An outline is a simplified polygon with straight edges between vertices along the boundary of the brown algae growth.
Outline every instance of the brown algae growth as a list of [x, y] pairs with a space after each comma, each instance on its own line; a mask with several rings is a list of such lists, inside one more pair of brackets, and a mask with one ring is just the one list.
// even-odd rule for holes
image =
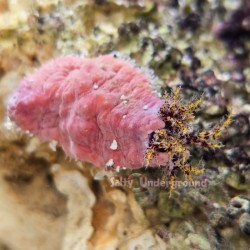
[[[186, 103], [180, 98], [180, 88], [176, 88], [171, 94], [166, 94], [162, 97], [165, 101], [159, 112], [159, 116], [165, 124], [165, 128], [154, 131], [151, 135], [149, 146], [146, 153], [146, 166], [150, 166], [150, 162], [155, 158], [158, 153], [167, 153], [168, 157], [165, 173], [170, 178], [170, 182], [174, 182], [176, 178], [176, 173], [178, 170], [182, 170], [188, 180], [192, 181], [192, 175], [199, 175], [203, 173], [205, 169], [200, 169], [197, 167], [191, 166], [189, 162], [190, 154], [189, 150], [192, 145], [197, 145], [202, 148], [207, 149], [216, 149], [222, 147], [222, 144], [217, 140], [221, 134], [232, 121], [232, 116], [230, 113], [225, 120], [211, 129], [199, 132], [195, 131], [192, 125], [194, 118], [194, 113], [200, 106], [202, 102], [202, 97]], [[173, 185], [170, 185], [170, 191], [173, 191]]]

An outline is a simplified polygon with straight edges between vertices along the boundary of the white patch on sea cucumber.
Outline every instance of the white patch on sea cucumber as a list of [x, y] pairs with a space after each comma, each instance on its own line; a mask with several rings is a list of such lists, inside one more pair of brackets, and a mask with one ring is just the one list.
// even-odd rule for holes
[[94, 90], [98, 89], [99, 86], [96, 84], [94, 84], [93, 87], [93, 89], [96, 89]]
[[127, 115], [123, 115], [122, 118], [125, 119]]
[[119, 98], [123, 101], [127, 100], [127, 97], [124, 95], [123, 95]]
[[144, 110], [147, 110], [148, 108], [147, 104], [146, 106], [145, 104], [143, 107]]
[[114, 139], [111, 144], [110, 149], [115, 150], [118, 148], [118, 145], [116, 140]]
[[114, 163], [113, 159], [108, 159], [110, 160], [106, 163], [106, 167], [111, 167], [115, 164]]
[[124, 95], [123, 95], [119, 98], [122, 100], [123, 104], [127, 104], [128, 102], [128, 100], [126, 96]]

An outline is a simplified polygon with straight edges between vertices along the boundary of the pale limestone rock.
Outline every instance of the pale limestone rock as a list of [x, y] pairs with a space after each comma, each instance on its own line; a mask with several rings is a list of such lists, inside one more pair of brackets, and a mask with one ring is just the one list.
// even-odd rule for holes
[[61, 168], [57, 166], [54, 170], [54, 174], [55, 182], [57, 187], [60, 192], [67, 196], [68, 200], [67, 205], [68, 210], [67, 221], [65, 230], [65, 234], [63, 242], [63, 250], [87, 250], [92, 249], [88, 241], [91, 237], [93, 232], [93, 228], [91, 224], [93, 214], [92, 209], [95, 203], [95, 197], [93, 193], [88, 184], [87, 178], [82, 175], [78, 171], [74, 170], [70, 171], [66, 171]]

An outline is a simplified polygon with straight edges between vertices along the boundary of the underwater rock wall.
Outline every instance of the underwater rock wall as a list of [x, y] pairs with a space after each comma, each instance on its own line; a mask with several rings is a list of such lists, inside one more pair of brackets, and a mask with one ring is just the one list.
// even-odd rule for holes
[[[250, 176], [249, 169], [249, 114], [250, 110], [249, 31], [248, 5], [248, 1], [189, 1], [105, 0], [75, 1], [44, 0], [25, 1], [0, 0], [0, 194], [0, 249], [24, 250], [29, 249], [109, 249], [249, 249], [249, 199]], [[91, 58], [110, 53], [135, 60], [137, 64], [143, 66], [153, 80], [154, 87], [160, 96], [181, 86], [181, 99], [189, 101], [202, 95], [203, 102], [194, 122], [194, 127], [199, 131], [210, 128], [215, 124], [220, 124], [222, 118], [231, 113], [234, 121], [220, 139], [224, 147], [216, 150], [205, 150], [194, 147], [190, 149], [190, 164], [204, 169], [203, 177], [207, 179], [206, 188], [175, 188], [170, 194], [168, 189], [156, 187], [131, 188], [118, 182], [109, 182], [130, 176], [137, 178], [142, 175], [150, 179], [162, 177], [162, 169], [131, 170], [119, 169], [115, 172], [104, 172], [87, 163], [75, 161], [66, 157], [55, 142], [48, 143], [42, 142], [36, 137], [22, 131], [14, 124], [9, 121], [6, 115], [6, 107], [8, 98], [15, 90], [22, 79], [50, 60], [62, 55], [74, 55]], [[233, 24], [243, 30], [242, 35], [236, 37], [235, 32], [228, 31], [228, 25]], [[176, 171], [175, 175], [181, 179], [186, 176]], [[194, 169], [183, 169], [188, 173]], [[114, 188], [111, 183], [119, 185]]]

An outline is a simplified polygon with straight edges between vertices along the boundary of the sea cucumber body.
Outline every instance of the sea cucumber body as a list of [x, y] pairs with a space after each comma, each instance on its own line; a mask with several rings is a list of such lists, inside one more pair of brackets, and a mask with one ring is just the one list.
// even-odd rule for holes
[[[141, 168], [145, 163], [144, 157], [148, 144], [148, 135], [153, 131], [164, 127], [164, 122], [160, 120], [157, 114], [163, 102], [153, 90], [150, 84], [151, 78], [131, 63], [122, 59], [117, 59], [110, 55], [106, 55], [95, 58], [87, 59], [71, 56], [61, 57], [42, 66], [39, 70], [23, 80], [9, 101], [8, 108], [9, 115], [22, 129], [27, 130], [44, 140], [56, 140], [63, 148], [67, 155], [76, 159], [90, 162], [103, 169], [107, 163], [116, 166], [131, 168]], [[115, 148], [110, 145], [115, 142]]]

